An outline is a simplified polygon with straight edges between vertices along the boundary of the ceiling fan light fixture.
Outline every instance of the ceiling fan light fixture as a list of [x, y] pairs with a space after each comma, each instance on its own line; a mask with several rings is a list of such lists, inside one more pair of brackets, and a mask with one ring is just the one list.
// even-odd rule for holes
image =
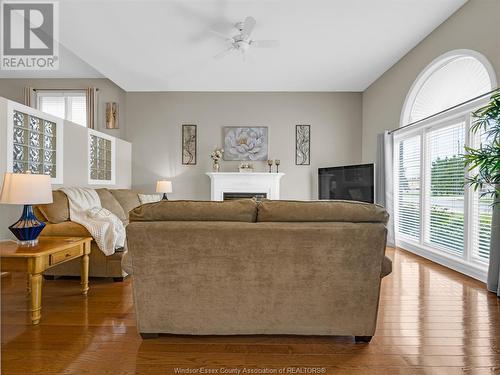
[[212, 31], [214, 34], [231, 43], [230, 47], [214, 56], [214, 58], [219, 59], [225, 56], [233, 50], [239, 51], [244, 55], [251, 47], [266, 48], [278, 47], [279, 42], [275, 40], [252, 40], [250, 36], [256, 24], [256, 20], [252, 17], [248, 16], [244, 21], [236, 23], [234, 26], [240, 33], [240, 34], [230, 37], [215, 31]]

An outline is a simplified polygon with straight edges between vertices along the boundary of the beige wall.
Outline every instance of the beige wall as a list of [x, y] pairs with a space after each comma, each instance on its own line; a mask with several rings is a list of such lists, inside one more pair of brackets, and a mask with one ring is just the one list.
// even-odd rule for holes
[[[222, 146], [222, 126], [269, 126], [270, 158], [281, 160], [280, 171], [287, 174], [282, 178], [281, 197], [285, 199], [308, 199], [317, 197], [317, 167], [358, 163], [361, 159], [361, 93], [215, 93], [171, 92], [167, 93], [127, 93], [127, 136], [133, 145], [133, 187], [148, 192], [153, 191], [156, 179], [170, 177], [173, 181], [173, 199], [210, 199], [210, 180], [204, 173], [211, 170], [210, 152], [217, 146]], [[194, 166], [181, 166], [181, 124], [198, 124], [198, 164]], [[295, 166], [295, 124], [311, 124], [311, 166]], [[239, 162], [222, 162], [222, 171], [237, 171]], [[266, 171], [265, 162], [255, 162], [256, 170]]]
[[381, 132], [399, 127], [401, 111], [408, 91], [420, 72], [437, 57], [449, 51], [459, 49], [470, 49], [482, 53], [492, 64], [499, 79], [500, 71], [500, 0], [470, 0], [465, 5], [434, 31], [416, 47], [384, 74], [363, 93], [363, 129], [362, 136], [363, 152], [362, 157], [364, 162], [374, 162], [376, 157], [376, 136]]
[[[222, 127], [228, 125], [261, 125], [269, 127], [270, 141], [270, 157], [282, 159], [281, 170], [287, 174], [282, 181], [282, 197], [307, 199], [317, 197], [317, 167], [376, 161], [376, 136], [384, 130], [398, 128], [403, 103], [412, 84], [420, 72], [438, 56], [455, 49], [472, 49], [485, 55], [500, 76], [500, 0], [471, 0], [467, 3], [362, 93], [208, 93], [204, 92], [126, 93], [108, 79], [0, 79], [0, 95], [22, 103], [23, 87], [50, 88], [57, 87], [66, 88], [94, 86], [99, 88], [98, 130], [130, 141], [133, 145], [133, 186], [145, 191], [152, 191], [156, 178], [172, 178], [174, 182], [173, 198], [188, 198], [209, 199], [209, 179], [203, 174], [212, 167], [208, 154], [214, 147], [222, 145]], [[294, 166], [294, 126], [301, 123], [312, 125], [312, 166]], [[194, 166], [181, 166], [181, 125], [186, 123], [198, 124], [198, 164]], [[120, 130], [104, 130], [104, 104], [107, 100], [119, 102]], [[223, 162], [223, 171], [237, 171], [238, 162]], [[257, 163], [257, 169], [264, 170], [266, 165]]]
[[[20, 103], [24, 103], [24, 87], [31, 87], [39, 89], [45, 89], [60, 88], [65, 89], [72, 88], [83, 89], [89, 87], [95, 87], [99, 89], [97, 99], [98, 99], [96, 129], [97, 130], [122, 139], [126, 139], [125, 128], [125, 111], [124, 107], [126, 92], [116, 85], [111, 81], [107, 79], [12, 79], [5, 79], [0, 79], [0, 96]], [[111, 130], [105, 128], [105, 102], [117, 102], [119, 106], [119, 122], [120, 128]]]

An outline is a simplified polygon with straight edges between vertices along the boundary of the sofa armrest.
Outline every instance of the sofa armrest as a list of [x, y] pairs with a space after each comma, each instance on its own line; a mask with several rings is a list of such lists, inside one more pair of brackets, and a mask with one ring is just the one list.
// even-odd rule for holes
[[382, 278], [388, 275], [392, 272], [392, 260], [386, 256], [384, 256], [382, 264], [381, 278]]
[[43, 236], [57, 236], [80, 237], [87, 237], [91, 236], [87, 229], [81, 225], [77, 223], [70, 221], [63, 222], [54, 224], [50, 223], [46, 223], [46, 225], [41, 234]]

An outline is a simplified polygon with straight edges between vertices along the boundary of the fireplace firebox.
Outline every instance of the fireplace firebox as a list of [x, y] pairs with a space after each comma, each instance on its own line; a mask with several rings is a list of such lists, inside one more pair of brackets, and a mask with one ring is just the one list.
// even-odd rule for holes
[[259, 201], [260, 200], [267, 198], [267, 193], [261, 193], [241, 192], [223, 192], [223, 200], [231, 200], [249, 198], [254, 198]]

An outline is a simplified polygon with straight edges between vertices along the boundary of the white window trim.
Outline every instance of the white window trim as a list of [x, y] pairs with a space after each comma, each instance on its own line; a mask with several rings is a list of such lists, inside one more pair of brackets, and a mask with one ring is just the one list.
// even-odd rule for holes
[[[114, 185], [116, 180], [116, 138], [112, 136], [106, 134], [95, 130], [87, 128], [87, 163], [88, 183], [91, 185]], [[91, 134], [101, 138], [111, 141], [111, 180], [96, 180], [91, 178], [91, 168], [90, 161], [91, 157], [90, 153], [91, 147]]]
[[38, 110], [13, 101], [7, 101], [7, 145], [6, 149], [7, 153], [6, 158], [7, 164], [6, 171], [12, 173], [13, 171], [13, 133], [14, 123], [13, 114], [15, 110], [38, 118], [56, 123], [56, 177], [51, 179], [52, 184], [58, 185], [63, 184], [63, 146], [64, 142], [63, 137], [63, 124], [64, 120], [58, 117], [53, 116]]
[[40, 98], [45, 97], [63, 97], [65, 104], [65, 110], [64, 119], [72, 122], [83, 127], [87, 127], [87, 125], [81, 125], [83, 124], [73, 122], [71, 114], [70, 108], [72, 108], [72, 97], [86, 97], [85, 90], [69, 90], [64, 91], [64, 90], [59, 91], [55, 90], [37, 90], [35, 94], [36, 96], [36, 105], [39, 110], [41, 107]]
[[[470, 188], [466, 186], [464, 197], [464, 250], [462, 256], [456, 255], [448, 251], [429, 244], [425, 240], [425, 219], [428, 209], [425, 195], [421, 193], [420, 222], [420, 236], [418, 241], [395, 232], [395, 242], [397, 246], [430, 260], [484, 282], [487, 280], [488, 263], [473, 256], [472, 241], [472, 227], [469, 223], [469, 215], [471, 211], [472, 201], [471, 197], [472, 193]], [[466, 121], [466, 142], [469, 141], [470, 113], [488, 102], [488, 98], [482, 98], [463, 106], [421, 122], [417, 125], [403, 129], [394, 134], [394, 148], [398, 145], [400, 141], [420, 134], [421, 159], [420, 163], [421, 169], [420, 174], [420, 189], [422, 193], [426, 185], [425, 166], [427, 165], [426, 138], [428, 132], [451, 125], [459, 121]], [[398, 212], [398, 175], [394, 174], [394, 221], [396, 229], [399, 221]], [[393, 152], [394, 171], [398, 170], [399, 161], [397, 152]]]
[[485, 282], [487, 278], [488, 266], [481, 262], [472, 262], [468, 263], [459, 257], [451, 255], [450, 253], [442, 251], [437, 251], [433, 248], [404, 239], [396, 239], [396, 246], [429, 260], [478, 280]]

